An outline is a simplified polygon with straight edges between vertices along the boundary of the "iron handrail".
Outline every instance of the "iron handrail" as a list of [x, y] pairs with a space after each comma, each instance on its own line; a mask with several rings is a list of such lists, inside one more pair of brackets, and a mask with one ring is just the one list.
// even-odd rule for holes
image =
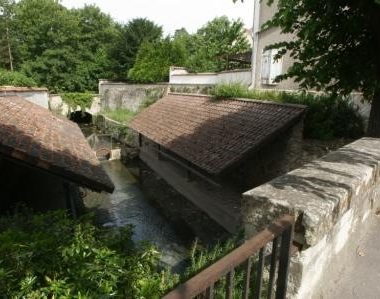
[[208, 298], [213, 298], [212, 294], [215, 283], [225, 276], [229, 283], [227, 283], [226, 298], [230, 298], [234, 269], [247, 261], [247, 267], [246, 274], [247, 280], [243, 295], [244, 298], [248, 298], [249, 281], [251, 262], [251, 257], [259, 251], [261, 269], [257, 269], [259, 274], [261, 272], [259, 284], [258, 298], [260, 298], [263, 261], [264, 257], [264, 252], [263, 248], [269, 243], [273, 241], [272, 257], [271, 262], [271, 277], [270, 286], [273, 287], [274, 272], [276, 271], [277, 259], [276, 253], [277, 251], [277, 238], [281, 235], [279, 265], [279, 269], [277, 279], [277, 287], [276, 298], [285, 298], [286, 294], [287, 278], [293, 227], [295, 219], [294, 216], [286, 215], [279, 218], [266, 228], [240, 246], [184, 283], [180, 285], [163, 297], [163, 299], [189, 299], [205, 293]]

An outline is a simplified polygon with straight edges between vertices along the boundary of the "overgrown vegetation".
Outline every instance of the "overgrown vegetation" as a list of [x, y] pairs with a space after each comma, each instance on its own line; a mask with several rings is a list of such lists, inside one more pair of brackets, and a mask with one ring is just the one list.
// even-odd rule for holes
[[[226, 240], [206, 248], [199, 246], [197, 242], [194, 243], [190, 254], [190, 264], [181, 280], [181, 281], [185, 281], [225, 256], [243, 243], [244, 239], [243, 234], [239, 234]], [[241, 299], [244, 287], [245, 264], [244, 263], [235, 268], [233, 290], [233, 299]], [[225, 292], [226, 288], [226, 279], [223, 278], [214, 284], [214, 298], [221, 299], [225, 298], [226, 294]], [[257, 269], [258, 258], [258, 254], [252, 256], [251, 287], [249, 291], [249, 298], [253, 296], [254, 289], [252, 287], [256, 281], [257, 275], [255, 269]], [[268, 277], [263, 278], [262, 292], [261, 294], [263, 298], [266, 298], [268, 291]]]
[[110, 110], [106, 110], [103, 112], [101, 113], [103, 114], [107, 117], [114, 120], [124, 124], [128, 124], [131, 119], [136, 115], [136, 112], [134, 112], [128, 109], [124, 108], [117, 108], [119, 109]]
[[74, 110], [79, 106], [80, 106], [83, 112], [85, 109], [86, 108], [90, 108], [91, 106], [95, 95], [91, 93], [62, 93], [59, 95], [63, 98], [62, 99], [70, 108]]
[[0, 86], [5, 86], [10, 85], [8, 86], [27, 87], [33, 87], [37, 86], [37, 83], [31, 78], [19, 72], [14, 72], [1, 69], [0, 70]]
[[190, 34], [184, 29], [180, 29], [172, 36], [164, 36], [162, 27], [149, 20], [142, 18], [133, 19], [126, 24], [120, 24], [104, 13], [96, 5], [89, 5], [76, 9], [68, 9], [57, 0], [0, 0], [0, 31], [5, 34], [0, 35], [0, 68], [17, 70], [32, 78], [38, 85], [47, 87], [55, 93], [96, 91], [99, 78], [140, 82], [155, 82], [168, 80], [170, 64], [180, 64], [194, 71], [208, 70], [213, 71], [236, 67], [236, 63], [230, 61], [230, 56], [240, 52], [249, 51], [249, 46], [243, 31], [243, 24], [240, 20], [231, 21], [226, 17], [217, 18], [209, 22], [194, 34]]
[[0, 218], [0, 294], [6, 298], [134, 298], [159, 298], [178, 281], [178, 277], [171, 274], [167, 271], [160, 269], [158, 265], [159, 255], [155, 248], [147, 244], [134, 244], [131, 239], [132, 233], [132, 228], [128, 226], [120, 230], [98, 228], [93, 225], [90, 217], [86, 216], [78, 220], [73, 220], [63, 211], [58, 211], [32, 215], [27, 211], [11, 216], [4, 216]]
[[336, 95], [324, 95], [302, 92], [287, 92], [265, 91], [249, 90], [244, 86], [240, 84], [223, 84], [214, 87], [211, 92], [215, 99], [232, 98], [239, 98], [276, 101], [275, 102], [307, 105], [308, 109], [304, 122], [304, 137], [326, 140], [334, 138], [358, 138], [364, 135], [364, 129], [363, 120], [354, 105], [344, 98]]

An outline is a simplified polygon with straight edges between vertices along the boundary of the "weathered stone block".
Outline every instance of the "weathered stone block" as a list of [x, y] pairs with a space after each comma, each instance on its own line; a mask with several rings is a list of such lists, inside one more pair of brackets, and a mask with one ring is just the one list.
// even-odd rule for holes
[[291, 275], [291, 285], [294, 296], [301, 298], [314, 298], [318, 292], [318, 286], [329, 277], [333, 279], [338, 270], [344, 262], [345, 252], [354, 246], [356, 240], [366, 229], [368, 215], [378, 199], [380, 187], [379, 176], [380, 150], [380, 140], [372, 138], [363, 138], [302, 167], [245, 193], [243, 197], [243, 219], [246, 230], [247, 237], [253, 235], [281, 214], [293, 212], [296, 216], [295, 240], [302, 245], [302, 250], [293, 259]]

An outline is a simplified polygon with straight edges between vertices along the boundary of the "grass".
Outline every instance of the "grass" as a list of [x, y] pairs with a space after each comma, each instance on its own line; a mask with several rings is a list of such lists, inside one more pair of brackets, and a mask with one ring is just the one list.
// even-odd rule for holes
[[104, 115], [109, 118], [119, 122], [127, 125], [130, 121], [137, 113], [132, 111], [128, 109], [122, 108], [117, 108], [119, 109], [111, 110], [107, 110], [103, 112]]
[[304, 120], [304, 137], [323, 140], [328, 140], [336, 138], [347, 138], [354, 139], [362, 137], [364, 134], [363, 118], [359, 115], [357, 108], [347, 99], [337, 95], [327, 94], [316, 94], [305, 92], [296, 92], [247, 90], [249, 89], [241, 84], [222, 84], [216, 86], [211, 90], [211, 94], [215, 100], [221, 100], [231, 98], [239, 98], [259, 100], [267, 100], [282, 103], [300, 104], [308, 107], [306, 116]]

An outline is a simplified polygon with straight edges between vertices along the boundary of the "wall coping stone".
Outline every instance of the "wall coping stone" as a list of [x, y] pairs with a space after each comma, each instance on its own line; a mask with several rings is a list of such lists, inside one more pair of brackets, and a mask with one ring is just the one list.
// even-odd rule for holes
[[[364, 191], [378, 179], [380, 158], [380, 139], [366, 137], [356, 141], [324, 156], [323, 158], [316, 160], [256, 188], [243, 193], [243, 219], [247, 229], [253, 225], [258, 230], [274, 218], [284, 213], [296, 213], [296, 236], [297, 230], [302, 232], [302, 243], [307, 246], [312, 246], [318, 243], [334, 226], [349, 208], [359, 204], [360, 196], [354, 196]], [[252, 211], [252, 207], [257, 212], [244, 214], [244, 211]]]
[[48, 89], [43, 87], [24, 87], [6, 86], [0, 86], [0, 92], [48, 92]]

